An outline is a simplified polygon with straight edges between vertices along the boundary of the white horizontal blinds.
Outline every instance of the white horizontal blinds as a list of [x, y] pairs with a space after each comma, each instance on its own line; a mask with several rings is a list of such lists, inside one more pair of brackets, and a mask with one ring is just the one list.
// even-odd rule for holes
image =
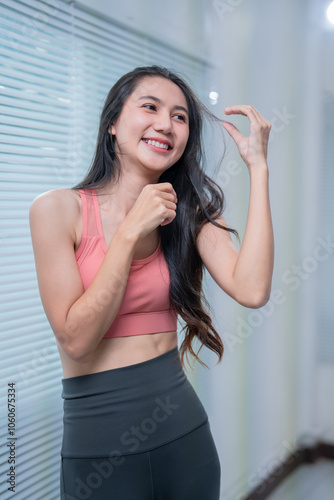
[[[98, 123], [103, 102], [111, 86], [121, 75], [139, 65], [160, 64], [181, 71], [198, 88], [205, 69], [205, 64], [154, 40], [59, 0], [0, 0], [0, 257], [1, 261], [0, 278], [0, 323], [1, 327], [0, 374], [1, 415], [0, 426], [0, 499], [59, 500], [59, 456], [62, 430], [61, 367], [54, 338], [42, 308], [39, 296], [29, 230], [28, 213], [32, 201], [37, 195], [50, 189], [72, 186], [82, 178], [90, 163], [95, 146]], [[8, 435], [6, 410], [7, 384], [15, 381], [17, 396], [17, 485], [15, 494], [7, 490], [8, 452], [6, 445]]]
[[84, 174], [91, 161], [95, 148], [100, 115], [104, 101], [109, 90], [119, 77], [131, 70], [137, 65], [143, 63], [141, 49], [142, 41], [124, 29], [118, 30], [114, 25], [76, 8], [74, 15], [74, 49], [75, 53], [74, 68], [74, 80], [75, 84], [74, 101], [75, 136], [73, 153], [73, 161], [77, 169], [77, 182]]
[[[73, 35], [71, 7], [59, 2], [53, 6], [44, 2], [7, 0], [0, 3], [0, 181], [1, 200], [0, 239], [1, 279], [0, 285], [1, 343], [0, 389], [1, 393], [1, 463], [0, 467], [1, 499], [59, 499], [59, 452], [62, 427], [60, 387], [61, 369], [54, 338], [44, 314], [38, 292], [28, 224], [28, 211], [34, 197], [41, 192], [64, 185], [65, 180], [59, 177], [59, 166], [64, 165], [71, 150], [72, 120], [72, 72], [70, 53]], [[15, 493], [8, 491], [7, 474], [9, 470], [7, 441], [8, 436], [6, 409], [7, 384], [15, 381], [17, 399], [16, 440], [16, 484]], [[71, 183], [72, 172], [68, 169], [67, 184]]]
[[[323, 97], [323, 134], [322, 155], [320, 181], [321, 196], [320, 197], [320, 221], [319, 233], [323, 239], [331, 245], [334, 240], [334, 203], [333, 199], [334, 187], [334, 144], [333, 140], [334, 134], [334, 93], [325, 93]], [[318, 342], [318, 354], [320, 361], [334, 364], [334, 309], [333, 304], [334, 264], [333, 249], [329, 245], [329, 250], [322, 249], [321, 254], [325, 260], [319, 263], [317, 271], [318, 275], [318, 284], [319, 288], [317, 310]]]
[[[1, 20], [1, 59], [2, 73], [0, 93], [1, 101], [2, 145], [4, 170], [2, 179], [15, 184], [15, 190], [19, 189], [18, 180], [25, 185], [33, 180], [31, 189], [35, 191], [37, 181], [43, 191], [54, 185], [54, 169], [59, 168], [59, 164], [65, 163], [68, 155], [71, 120], [71, 61], [68, 57], [68, 48], [71, 43], [72, 29], [69, 7], [59, 2], [62, 9], [51, 7], [45, 3], [34, 1], [19, 2], [15, 0], [9, 0], [0, 7]], [[15, 174], [20, 173], [20, 180]], [[16, 164], [15, 172], [12, 165]]]

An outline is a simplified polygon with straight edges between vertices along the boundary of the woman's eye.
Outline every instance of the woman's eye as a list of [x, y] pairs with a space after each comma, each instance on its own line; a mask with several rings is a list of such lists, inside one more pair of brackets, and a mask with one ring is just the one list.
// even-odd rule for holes
[[156, 110], [156, 106], [153, 104], [146, 104], [142, 107], [152, 110]]
[[185, 122], [186, 120], [185, 116], [183, 115], [174, 115], [175, 118], [176, 116], [176, 118]]

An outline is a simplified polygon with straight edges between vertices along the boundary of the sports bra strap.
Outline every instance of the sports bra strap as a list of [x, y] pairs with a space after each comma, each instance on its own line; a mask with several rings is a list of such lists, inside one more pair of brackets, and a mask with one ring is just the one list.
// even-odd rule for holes
[[80, 195], [82, 200], [82, 210], [83, 232], [83, 238], [101, 236], [98, 223], [100, 216], [98, 203], [96, 194], [95, 189], [91, 189], [87, 190], [79, 190]]

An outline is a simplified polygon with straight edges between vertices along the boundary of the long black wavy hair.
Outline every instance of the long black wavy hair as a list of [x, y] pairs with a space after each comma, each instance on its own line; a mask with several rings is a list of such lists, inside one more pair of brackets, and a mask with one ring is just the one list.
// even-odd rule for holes
[[85, 189], [102, 187], [111, 181], [117, 183], [121, 172], [121, 165], [115, 149], [112, 135], [108, 132], [108, 128], [119, 116], [126, 100], [133, 92], [141, 79], [147, 77], [163, 77], [175, 83], [182, 91], [186, 99], [189, 115], [189, 138], [184, 152], [180, 159], [160, 176], [159, 182], [170, 182], [175, 190], [178, 198], [176, 216], [172, 222], [158, 228], [161, 240], [161, 245], [170, 273], [170, 302], [185, 322], [185, 335], [179, 350], [183, 367], [184, 365], [184, 355], [190, 353], [203, 365], [208, 366], [199, 359], [193, 349], [192, 342], [196, 337], [200, 342], [200, 349], [204, 345], [217, 354], [219, 363], [222, 358], [224, 349], [223, 342], [214, 327], [210, 315], [204, 306], [210, 308], [202, 289], [203, 271], [203, 262], [197, 250], [195, 243], [201, 227], [209, 221], [222, 229], [233, 233], [238, 237], [237, 231], [219, 224], [216, 220], [224, 210], [224, 195], [220, 187], [203, 170], [202, 131], [204, 117], [217, 119], [198, 98], [187, 83], [175, 73], [156, 65], [144, 67], [138, 67], [121, 77], [110, 90], [105, 101], [101, 115], [96, 149], [90, 170], [82, 181], [72, 189]]

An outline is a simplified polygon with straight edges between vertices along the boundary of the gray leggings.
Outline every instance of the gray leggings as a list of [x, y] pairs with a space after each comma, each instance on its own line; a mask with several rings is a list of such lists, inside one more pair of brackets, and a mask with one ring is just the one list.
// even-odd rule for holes
[[63, 441], [61, 455], [61, 500], [218, 500], [220, 489], [220, 463], [211, 432], [207, 413], [181, 367], [177, 347], [162, 355], [139, 364], [89, 375], [63, 379], [64, 418]]

